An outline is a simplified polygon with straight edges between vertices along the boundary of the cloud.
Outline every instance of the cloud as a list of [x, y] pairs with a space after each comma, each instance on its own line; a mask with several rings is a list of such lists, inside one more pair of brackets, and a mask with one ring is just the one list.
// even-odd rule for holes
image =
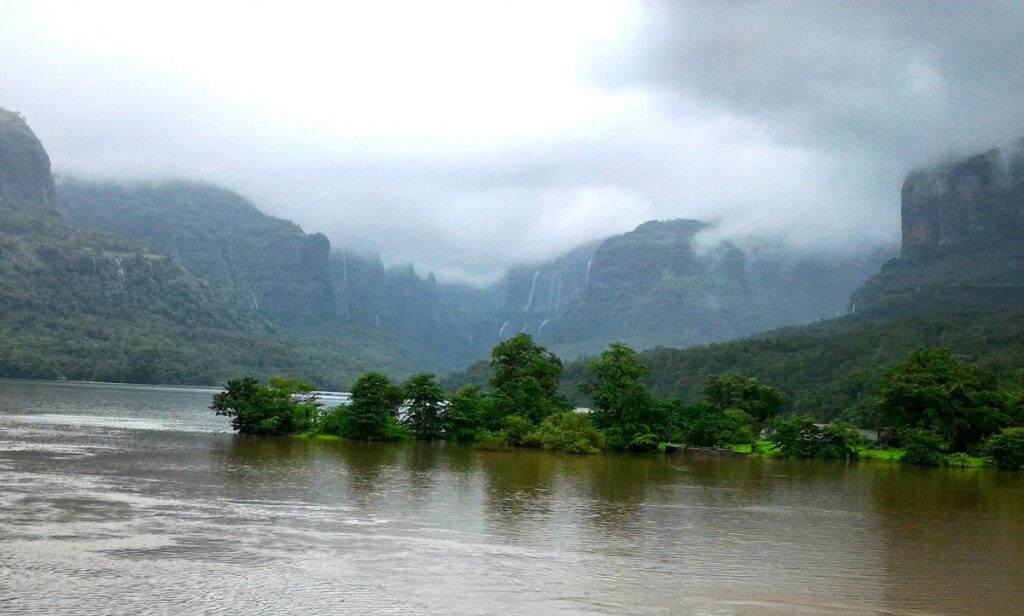
[[583, 2], [293, 3], [5, 3], [0, 8], [0, 105], [23, 112], [45, 144], [58, 172], [130, 178], [186, 177], [221, 183], [250, 197], [264, 210], [327, 234], [337, 246], [378, 251], [388, 263], [412, 262], [447, 279], [487, 282], [512, 265], [550, 258], [577, 244], [629, 229], [650, 218], [689, 217], [717, 221], [720, 236], [776, 235], [804, 247], [835, 250], [898, 238], [899, 182], [913, 167], [1024, 135], [1024, 108], [1017, 102], [1024, 80], [1019, 64], [1024, 18], [1019, 3], [631, 3]]

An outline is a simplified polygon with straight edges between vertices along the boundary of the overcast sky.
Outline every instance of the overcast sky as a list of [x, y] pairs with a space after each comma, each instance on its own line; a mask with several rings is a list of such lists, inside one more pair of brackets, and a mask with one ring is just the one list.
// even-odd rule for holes
[[685, 217], [716, 221], [722, 235], [781, 237], [802, 247], [832, 250], [899, 240], [899, 185], [908, 170], [1024, 136], [1024, 2], [691, 2], [394, 2], [311, 3], [299, 2], [0, 2], [0, 106], [22, 112], [42, 140], [58, 173], [128, 179], [190, 178], [223, 184], [251, 198], [261, 209], [326, 234], [336, 246], [379, 252], [388, 263], [413, 262], [421, 273], [434, 269], [440, 279], [490, 280], [512, 265], [549, 258], [587, 240], [623, 232], [646, 220]]

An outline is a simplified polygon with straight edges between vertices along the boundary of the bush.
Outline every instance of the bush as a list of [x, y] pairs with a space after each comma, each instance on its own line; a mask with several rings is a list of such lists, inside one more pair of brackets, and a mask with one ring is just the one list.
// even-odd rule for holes
[[475, 386], [468, 385], [456, 392], [442, 416], [442, 425], [445, 438], [460, 443], [472, 443], [475, 439], [477, 432], [480, 428], [486, 413], [485, 407], [486, 401]]
[[971, 466], [971, 461], [969, 456], [964, 453], [956, 453], [946, 456], [943, 462], [945, 466], [964, 469]]
[[1024, 467], [1024, 427], [1005, 428], [997, 434], [990, 437], [984, 444], [982, 450], [988, 463], [997, 468], [1007, 470], [1016, 470]]
[[688, 422], [686, 429], [686, 442], [691, 445], [707, 447], [723, 447], [731, 444], [752, 443], [756, 438], [755, 431], [756, 421], [750, 415], [743, 411], [732, 409], [724, 411], [717, 407], [705, 404], [698, 404], [686, 410]]
[[338, 406], [324, 414], [320, 419], [319, 432], [356, 440], [397, 441], [409, 440], [414, 436], [412, 431], [408, 428], [399, 424], [395, 418], [390, 416], [384, 417], [379, 428], [371, 438], [361, 431], [361, 424], [352, 408], [347, 406]]
[[570, 411], [553, 415], [545, 419], [538, 428], [525, 437], [524, 444], [542, 448], [548, 451], [558, 451], [581, 454], [595, 454], [604, 446], [604, 438], [587, 416]]
[[512, 446], [521, 446], [525, 444], [527, 437], [535, 428], [534, 424], [527, 418], [515, 415], [505, 417], [503, 424], [503, 428], [500, 433], [506, 442]]
[[941, 437], [932, 431], [921, 429], [912, 429], [903, 432], [901, 438], [905, 453], [901, 459], [901, 463], [926, 466], [939, 466], [943, 464], [946, 446]]
[[210, 407], [216, 414], [230, 417], [233, 429], [244, 434], [273, 435], [290, 434], [307, 430], [313, 427], [318, 411], [314, 404], [304, 401], [303, 395], [311, 390], [311, 386], [300, 381], [274, 378], [269, 386], [263, 386], [256, 378], [247, 377], [228, 381], [223, 392], [216, 394]]
[[632, 451], [641, 452], [652, 452], [657, 450], [660, 442], [660, 440], [657, 435], [647, 432], [649, 433], [638, 434], [633, 438], [629, 445], [629, 449]]
[[511, 447], [503, 434], [496, 432], [484, 430], [477, 433], [472, 446], [477, 449], [488, 450], [507, 450]]
[[837, 423], [822, 427], [816, 425], [811, 417], [796, 417], [786, 421], [779, 422], [772, 439], [783, 457], [810, 458], [825, 460], [853, 460], [860, 457], [856, 449], [864, 441], [855, 428], [845, 424]]

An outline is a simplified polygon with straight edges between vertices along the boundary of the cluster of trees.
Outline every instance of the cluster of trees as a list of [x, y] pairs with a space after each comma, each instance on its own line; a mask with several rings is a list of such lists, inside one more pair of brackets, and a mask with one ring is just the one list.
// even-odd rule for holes
[[313, 431], [359, 440], [444, 439], [492, 449], [522, 446], [577, 453], [594, 453], [602, 449], [641, 451], [655, 450], [661, 442], [672, 441], [708, 446], [755, 442], [760, 432], [781, 412], [785, 402], [779, 391], [744, 376], [724, 375], [709, 380], [704, 390], [705, 400], [687, 406], [674, 399], [656, 399], [644, 384], [650, 372], [627, 345], [613, 344], [589, 365], [590, 375], [580, 388], [594, 401], [590, 413], [578, 413], [559, 389], [563, 371], [562, 361], [527, 335], [521, 334], [498, 344], [492, 352], [488, 390], [467, 384], [448, 399], [432, 374], [414, 375], [398, 386], [382, 373], [370, 372], [359, 377], [353, 386], [351, 404], [320, 412], [306, 394], [311, 388], [302, 382], [273, 379], [268, 387], [251, 378], [229, 381], [225, 391], [215, 397], [212, 407], [220, 414], [231, 416], [235, 429], [243, 433], [282, 434]]
[[[787, 402], [778, 390], [746, 376], [731, 374], [712, 376], [701, 389], [702, 399], [692, 404], [655, 397], [645, 383], [651, 372], [628, 345], [614, 344], [588, 364], [588, 374], [579, 387], [593, 403], [589, 412], [577, 412], [559, 388], [563, 370], [561, 360], [524, 333], [498, 344], [491, 353], [489, 388], [466, 385], [448, 398], [432, 374], [418, 374], [397, 385], [377, 371], [364, 374], [353, 385], [351, 404], [322, 411], [308, 395], [309, 384], [274, 378], [267, 387], [250, 377], [229, 382], [224, 392], [215, 396], [212, 409], [231, 418], [236, 431], [255, 434], [322, 433], [358, 440], [448, 440], [494, 450], [521, 446], [576, 453], [594, 453], [602, 449], [621, 451], [653, 451], [665, 442], [710, 447], [750, 444], [756, 450], [764, 433], [779, 456], [822, 459], [856, 459], [864, 440], [853, 426], [841, 423], [820, 424], [805, 415], [779, 420]], [[956, 360], [949, 350], [920, 349], [889, 372], [877, 391], [873, 406], [892, 443], [905, 448], [904, 461], [913, 464], [942, 464], [952, 454], [983, 456], [1000, 469], [1024, 467], [1024, 395], [1001, 389], [994, 374]]]
[[891, 431], [892, 441], [905, 449], [904, 462], [923, 465], [940, 465], [951, 455], [968, 454], [983, 457], [996, 468], [1016, 469], [1024, 466], [1024, 394], [1002, 388], [993, 373], [959, 361], [947, 349], [923, 349], [913, 353], [908, 360], [896, 366], [885, 378], [874, 401], [876, 415], [882, 425]]

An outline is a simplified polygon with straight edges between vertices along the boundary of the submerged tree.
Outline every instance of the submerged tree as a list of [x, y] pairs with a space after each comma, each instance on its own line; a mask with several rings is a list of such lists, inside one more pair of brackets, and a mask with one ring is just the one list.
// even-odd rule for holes
[[442, 417], [443, 432], [446, 439], [461, 443], [472, 443], [478, 432], [482, 429], [487, 401], [480, 393], [478, 388], [472, 385], [467, 385], [454, 394]]
[[228, 381], [223, 392], [216, 394], [210, 407], [216, 414], [230, 417], [233, 429], [241, 433], [270, 435], [295, 433], [312, 428], [317, 417], [318, 409], [314, 400], [304, 395], [312, 390], [312, 386], [301, 381], [277, 378], [272, 379], [269, 386], [262, 385], [258, 379], [251, 377]]
[[340, 407], [335, 411], [340, 414], [338, 428], [341, 436], [361, 440], [395, 440], [401, 436], [397, 430], [396, 413], [402, 401], [401, 389], [393, 385], [386, 375], [374, 372], [368, 372], [359, 377], [353, 386], [351, 402], [348, 407]]
[[444, 393], [437, 384], [433, 374], [420, 374], [411, 377], [405, 381], [402, 387], [402, 391], [407, 408], [405, 422], [418, 440], [436, 440], [442, 438], [443, 434], [442, 415], [444, 411]]
[[625, 344], [613, 343], [600, 357], [588, 363], [590, 376], [579, 388], [591, 398], [593, 405], [592, 420], [595, 426], [605, 431], [610, 447], [614, 449], [631, 449], [638, 436], [651, 436], [641, 440], [645, 444], [652, 439], [656, 441], [667, 434], [669, 421], [666, 408], [648, 392], [645, 383], [650, 371], [638, 358], [635, 352]]
[[490, 384], [493, 389], [492, 399], [487, 420], [489, 429], [500, 429], [506, 417], [514, 415], [521, 416], [536, 424], [553, 413], [571, 410], [571, 405], [557, 390], [563, 370], [562, 362], [544, 347], [537, 345], [528, 334], [520, 334], [498, 344], [493, 350], [491, 364], [493, 375]]

